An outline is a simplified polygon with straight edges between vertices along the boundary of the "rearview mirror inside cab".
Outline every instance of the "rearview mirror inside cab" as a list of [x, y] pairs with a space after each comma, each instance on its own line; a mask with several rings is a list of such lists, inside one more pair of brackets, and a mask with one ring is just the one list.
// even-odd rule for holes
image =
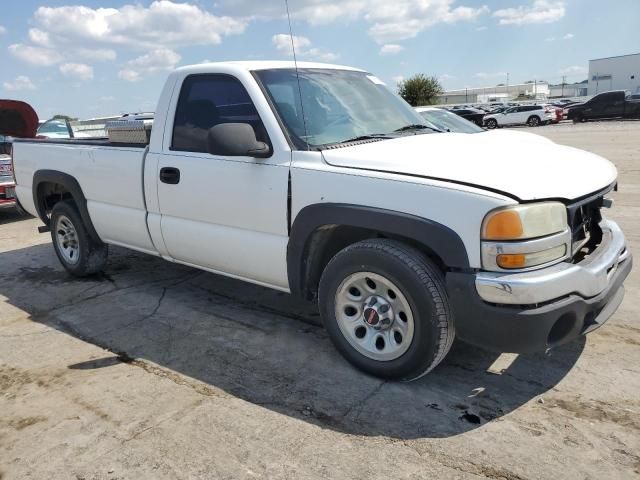
[[271, 156], [272, 152], [268, 144], [257, 140], [255, 132], [252, 126], [246, 123], [226, 123], [216, 125], [209, 130], [208, 135], [208, 152], [213, 155], [224, 156], [246, 156], [258, 158], [266, 158]]

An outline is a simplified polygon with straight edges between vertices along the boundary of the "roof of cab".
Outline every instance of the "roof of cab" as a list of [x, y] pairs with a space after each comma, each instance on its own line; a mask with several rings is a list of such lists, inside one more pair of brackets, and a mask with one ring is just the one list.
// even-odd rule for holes
[[[291, 69], [296, 68], [296, 63], [292, 61], [229, 61], [227, 62], [218, 62], [206, 63], [180, 67], [175, 71], [199, 72], [206, 71], [207, 67], [213, 69], [222, 67], [240, 70], [250, 71], [274, 69]], [[365, 72], [365, 71], [354, 67], [330, 64], [310, 62], [297, 62], [297, 67], [301, 69], [309, 68], [322, 69], [344, 70]]]

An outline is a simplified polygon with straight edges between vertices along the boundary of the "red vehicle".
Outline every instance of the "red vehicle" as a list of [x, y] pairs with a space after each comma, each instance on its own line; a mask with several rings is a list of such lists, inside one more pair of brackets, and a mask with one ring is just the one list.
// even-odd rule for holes
[[12, 100], [0, 100], [0, 208], [15, 208], [16, 206], [14, 173], [13, 168], [11, 143], [13, 138], [34, 138], [38, 125], [38, 119], [37, 115], [31, 106], [24, 102]]

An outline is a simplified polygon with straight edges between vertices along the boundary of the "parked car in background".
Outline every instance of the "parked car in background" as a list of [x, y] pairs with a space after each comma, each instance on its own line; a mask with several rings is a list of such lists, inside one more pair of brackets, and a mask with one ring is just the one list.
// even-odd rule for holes
[[0, 100], [0, 209], [20, 207], [16, 200], [14, 175], [12, 154], [13, 154], [12, 144], [14, 138], [34, 138], [38, 124], [38, 119], [37, 115], [31, 106], [24, 102], [12, 100]]
[[60, 118], [54, 118], [44, 122], [38, 127], [37, 136], [40, 138], [65, 139], [74, 138], [74, 132], [68, 120]]
[[418, 107], [414, 109], [428, 122], [428, 124], [439, 130], [444, 132], [467, 133], [474, 133], [483, 132], [484, 130], [476, 124], [465, 119], [455, 114], [441, 108], [433, 107]]
[[585, 103], [571, 106], [567, 109], [567, 119], [572, 120], [576, 123], [589, 120], [600, 119], [627, 118], [640, 118], [640, 100], [631, 98], [631, 95], [627, 92], [622, 90], [601, 93], [595, 96]]
[[458, 109], [453, 109], [450, 111], [465, 119], [474, 123], [479, 126], [483, 126], [483, 120], [486, 113], [482, 110], [474, 108], [462, 108]]
[[500, 113], [489, 114], [484, 117], [484, 124], [487, 128], [492, 129], [505, 126], [522, 125], [527, 125], [531, 127], [535, 127], [556, 121], [556, 115], [555, 108], [542, 105], [523, 105], [510, 108]]
[[597, 155], [544, 140], [525, 143], [505, 139], [523, 137], [521, 132], [487, 132], [476, 135], [434, 132], [415, 111], [366, 71], [327, 64], [252, 61], [215, 63], [180, 68], [170, 75], [160, 97], [150, 141], [124, 145], [106, 140], [19, 140], [13, 145], [18, 199], [31, 214], [38, 215], [51, 235], [54, 250], [65, 269], [77, 277], [99, 272], [106, 264], [109, 243], [317, 301], [328, 335], [345, 358], [366, 372], [386, 378], [412, 380], [428, 373], [445, 358], [456, 337], [486, 348], [511, 352], [546, 351], [600, 327], [616, 310], [625, 296], [623, 284], [633, 264], [619, 225], [601, 216], [601, 209], [612, 204], [604, 198], [618, 185], [615, 165]]

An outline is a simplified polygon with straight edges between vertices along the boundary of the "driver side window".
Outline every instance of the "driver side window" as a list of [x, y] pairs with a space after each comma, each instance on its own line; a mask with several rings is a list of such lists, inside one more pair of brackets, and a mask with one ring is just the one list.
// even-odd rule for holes
[[186, 78], [182, 86], [175, 117], [172, 140], [171, 150], [208, 153], [208, 133], [211, 128], [217, 125], [227, 123], [246, 123], [252, 126], [259, 141], [268, 142], [266, 131], [255, 107], [242, 83], [236, 78], [228, 75], [218, 74], [207, 74], [203, 75], [193, 75]]

